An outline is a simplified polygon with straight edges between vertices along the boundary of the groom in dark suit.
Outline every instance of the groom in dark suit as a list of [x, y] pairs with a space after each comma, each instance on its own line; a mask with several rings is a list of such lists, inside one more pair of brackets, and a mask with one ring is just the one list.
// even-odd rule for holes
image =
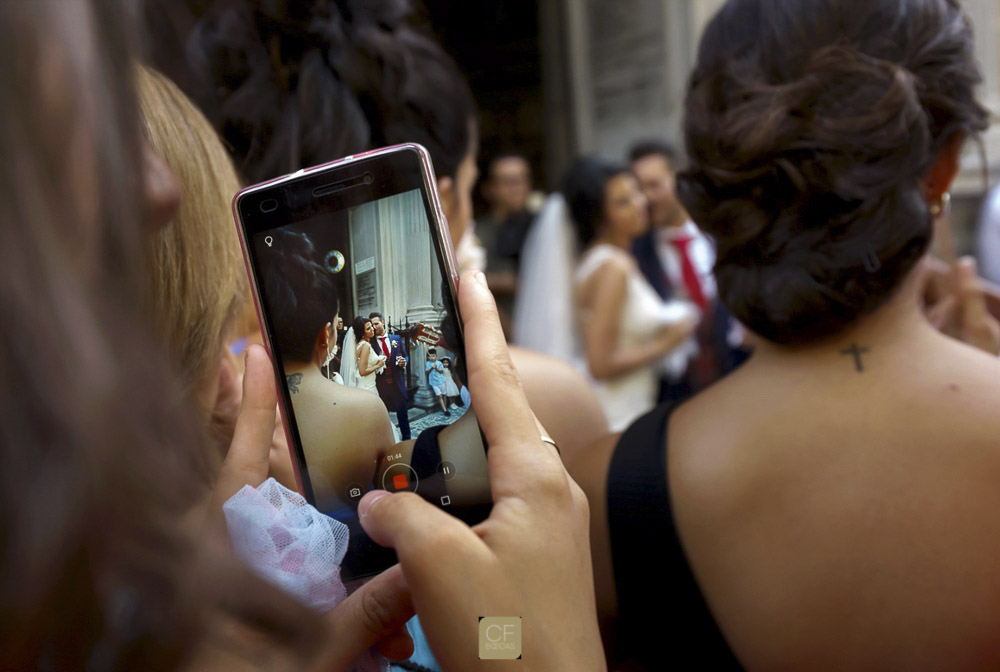
[[386, 332], [383, 315], [373, 311], [369, 316], [374, 331], [373, 348], [377, 355], [386, 355], [386, 365], [378, 374], [376, 381], [378, 393], [390, 412], [395, 411], [403, 440], [411, 439], [411, 433], [408, 416], [408, 395], [406, 385], [406, 369], [408, 361], [403, 341], [399, 336], [391, 335]]
[[633, 172], [648, 203], [651, 228], [633, 243], [633, 253], [643, 274], [664, 301], [680, 296], [698, 304], [702, 311], [702, 318], [695, 335], [700, 351], [698, 357], [690, 362], [684, 376], [679, 380], [661, 379], [660, 401], [680, 401], [703, 389], [741, 364], [748, 356], [746, 351], [729, 343], [731, 319], [722, 303], [700, 276], [710, 272], [710, 268], [697, 269], [690, 247], [708, 239], [690, 219], [675, 194], [675, 173], [679, 158], [671, 145], [661, 140], [639, 142], [632, 148], [629, 158]]

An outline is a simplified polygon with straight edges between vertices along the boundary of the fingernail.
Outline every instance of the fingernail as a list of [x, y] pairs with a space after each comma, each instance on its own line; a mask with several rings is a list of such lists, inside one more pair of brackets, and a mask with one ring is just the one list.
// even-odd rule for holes
[[488, 289], [488, 285], [485, 274], [481, 271], [475, 272], [474, 279], [482, 286]]
[[360, 500], [358, 510], [360, 519], [366, 517], [378, 501], [392, 493], [383, 490], [375, 490], [368, 493]]

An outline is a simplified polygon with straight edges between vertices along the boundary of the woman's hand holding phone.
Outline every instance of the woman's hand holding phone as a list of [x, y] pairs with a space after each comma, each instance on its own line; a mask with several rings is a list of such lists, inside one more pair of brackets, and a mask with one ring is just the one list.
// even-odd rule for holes
[[369, 492], [360, 502], [361, 524], [373, 540], [396, 549], [408, 589], [434, 653], [445, 670], [472, 670], [496, 665], [479, 661], [479, 617], [521, 617], [522, 669], [543, 670], [565, 669], [582, 670], [606, 669], [598, 630], [588, 536], [588, 507], [584, 494], [566, 472], [554, 448], [540, 440], [539, 430], [510, 360], [494, 302], [481, 273], [465, 275], [459, 287], [459, 300], [466, 330], [469, 383], [478, 419], [489, 443], [489, 475], [495, 505], [489, 519], [472, 528], [412, 493]]
[[[412, 655], [412, 644], [404, 624], [413, 614], [413, 608], [398, 565], [372, 579], [337, 605], [323, 617], [329, 636], [324, 639], [327, 644], [316, 669], [331, 670], [346, 670], [358, 656], [374, 645], [389, 658], [404, 659]], [[222, 504], [247, 484], [257, 488], [268, 476], [274, 428], [274, 409], [277, 402], [273, 369], [266, 352], [261, 346], [252, 345], [247, 349], [242, 402], [231, 444], [211, 498], [209, 519], [225, 528]]]

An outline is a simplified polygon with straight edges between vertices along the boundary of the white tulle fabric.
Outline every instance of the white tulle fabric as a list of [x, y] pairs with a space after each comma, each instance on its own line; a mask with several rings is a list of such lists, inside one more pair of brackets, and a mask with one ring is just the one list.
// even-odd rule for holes
[[581, 366], [582, 346], [576, 335], [577, 329], [574, 306], [573, 277], [578, 255], [576, 239], [567, 204], [561, 194], [555, 193], [549, 196], [524, 241], [514, 314], [514, 343], [525, 348], [545, 353]]
[[344, 385], [352, 387], [358, 387], [359, 381], [356, 349], [357, 351], [357, 343], [353, 327], [349, 327], [346, 332], [341, 351], [341, 362], [340, 373]]
[[[235, 554], [257, 574], [318, 612], [326, 613], [347, 596], [340, 576], [339, 566], [347, 550], [349, 535], [347, 526], [319, 512], [305, 501], [302, 496], [281, 486], [272, 477], [257, 488], [247, 485], [222, 505]], [[354, 663], [351, 670], [357, 672], [389, 672], [389, 662], [372, 648]]]

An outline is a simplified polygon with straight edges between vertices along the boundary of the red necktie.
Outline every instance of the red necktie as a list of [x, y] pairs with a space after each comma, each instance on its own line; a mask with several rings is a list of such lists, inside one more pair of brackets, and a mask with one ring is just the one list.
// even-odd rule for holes
[[386, 365], [385, 370], [386, 374], [386, 378], [389, 382], [392, 380], [391, 376], [391, 372], [388, 365], [389, 363], [388, 361], [390, 353], [387, 341], [387, 337], [383, 336], [380, 340], [382, 346], [383, 354], [386, 358]]
[[680, 255], [683, 281], [688, 294], [689, 299], [704, 310], [706, 306], [707, 302], [701, 287], [700, 279], [694, 267], [689, 254], [689, 245], [694, 239], [690, 237], [682, 237], [671, 240], [672, 244], [676, 247]]

